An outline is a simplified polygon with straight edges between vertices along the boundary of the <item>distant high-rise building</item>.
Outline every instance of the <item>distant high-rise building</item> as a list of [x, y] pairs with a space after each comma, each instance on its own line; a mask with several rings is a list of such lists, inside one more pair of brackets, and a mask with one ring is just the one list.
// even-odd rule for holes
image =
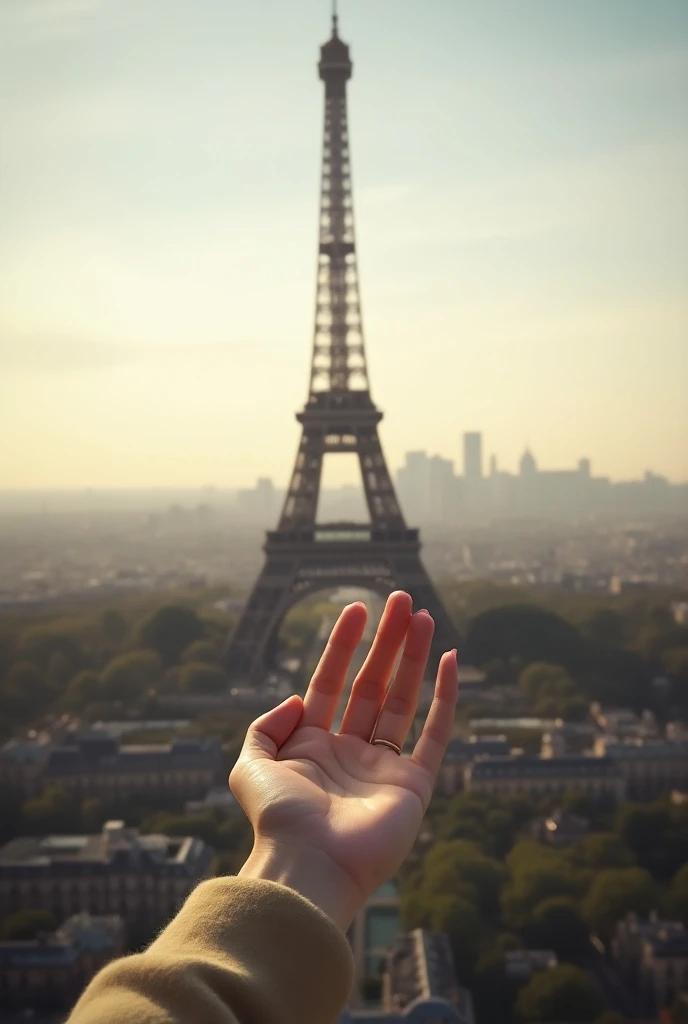
[[405, 465], [397, 471], [397, 486], [400, 500], [406, 514], [409, 519], [426, 523], [429, 514], [430, 488], [430, 461], [425, 451], [406, 452]]
[[438, 522], [449, 522], [454, 518], [455, 504], [455, 478], [453, 462], [436, 455], [429, 459], [429, 506], [430, 520]]
[[268, 478], [258, 478], [255, 488], [240, 490], [237, 494], [237, 507], [240, 513], [250, 519], [263, 523], [272, 522], [276, 516], [278, 498], [272, 480]]
[[466, 481], [474, 482], [482, 480], [483, 475], [482, 458], [482, 434], [479, 432], [466, 432], [463, 436], [464, 468], [464, 476]]
[[521, 477], [529, 477], [534, 476], [537, 472], [537, 463], [532, 453], [529, 448], [526, 448], [521, 458], [519, 466]]

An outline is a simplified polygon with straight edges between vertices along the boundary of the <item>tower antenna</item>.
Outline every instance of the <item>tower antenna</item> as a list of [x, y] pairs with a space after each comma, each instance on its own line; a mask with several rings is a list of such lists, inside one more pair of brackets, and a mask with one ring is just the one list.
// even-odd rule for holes
[[332, 0], [332, 19], [333, 35], [336, 36], [338, 35], [338, 5], [337, 0]]

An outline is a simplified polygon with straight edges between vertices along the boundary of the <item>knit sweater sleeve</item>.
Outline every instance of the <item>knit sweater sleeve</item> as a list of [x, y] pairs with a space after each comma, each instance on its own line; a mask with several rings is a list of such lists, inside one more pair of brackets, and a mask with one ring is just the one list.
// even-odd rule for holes
[[346, 1003], [353, 975], [352, 955], [344, 935], [323, 912], [293, 890], [273, 882], [230, 877], [200, 883], [173, 920], [145, 952], [111, 962], [89, 984], [66, 1024], [304, 1024], [333, 1024]]

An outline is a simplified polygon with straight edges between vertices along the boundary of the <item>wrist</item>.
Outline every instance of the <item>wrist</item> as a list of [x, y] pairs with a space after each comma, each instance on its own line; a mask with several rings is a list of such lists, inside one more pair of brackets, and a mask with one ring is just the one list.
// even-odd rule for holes
[[364, 901], [364, 895], [346, 871], [332, 860], [328, 855], [316, 849], [256, 838], [253, 849], [239, 872], [239, 876], [276, 882], [289, 888], [303, 896], [320, 909], [345, 933]]

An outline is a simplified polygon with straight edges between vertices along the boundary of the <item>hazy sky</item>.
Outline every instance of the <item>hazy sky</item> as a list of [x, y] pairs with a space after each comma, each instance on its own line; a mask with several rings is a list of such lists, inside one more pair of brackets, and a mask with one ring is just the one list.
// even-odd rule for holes
[[[262, 474], [286, 482], [299, 438], [294, 413], [305, 397], [312, 330], [322, 98], [314, 62], [330, 28], [328, 0], [0, 0], [0, 487], [246, 485]], [[385, 412], [382, 441], [393, 468], [408, 449], [424, 448], [458, 460], [460, 432], [480, 428], [503, 468], [513, 468], [527, 441], [543, 466], [566, 466], [589, 454], [596, 472], [627, 478], [650, 468], [679, 480], [688, 476], [688, 5], [674, 0], [341, 0], [341, 34], [351, 44], [355, 70], [349, 93], [356, 211], [364, 318], [373, 397]], [[329, 483], [350, 478], [349, 464], [328, 472]]]

